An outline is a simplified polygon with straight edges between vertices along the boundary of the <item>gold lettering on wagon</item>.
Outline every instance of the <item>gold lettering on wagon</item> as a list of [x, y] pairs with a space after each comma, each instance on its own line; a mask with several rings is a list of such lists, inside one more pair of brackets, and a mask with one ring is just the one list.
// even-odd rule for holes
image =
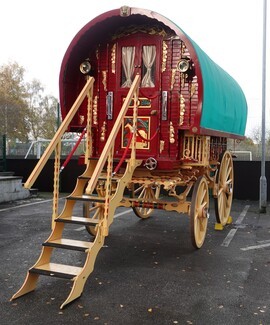
[[179, 124], [180, 126], [183, 125], [184, 121], [185, 107], [185, 100], [182, 94], [180, 96], [179, 102], [180, 100], [180, 111]]

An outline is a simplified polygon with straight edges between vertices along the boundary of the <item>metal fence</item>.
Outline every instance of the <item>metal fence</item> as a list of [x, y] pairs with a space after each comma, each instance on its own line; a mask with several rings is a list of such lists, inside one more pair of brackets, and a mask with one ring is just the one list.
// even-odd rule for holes
[[[7, 153], [8, 157], [18, 157], [27, 159], [28, 158], [35, 158], [40, 159], [40, 158], [46, 149], [49, 144], [51, 140], [46, 140], [42, 139], [44, 140], [39, 140], [26, 143], [19, 142], [9, 146], [7, 149]], [[61, 143], [61, 156], [66, 156], [70, 153], [77, 142], [77, 139], [64, 139]], [[79, 156], [83, 154], [85, 150], [85, 142], [83, 139], [74, 153], [74, 156]]]
[[[17, 142], [11, 145], [8, 141], [3, 141], [3, 137], [1, 137], [0, 142], [0, 158], [3, 167], [3, 153], [4, 143], [8, 143], [5, 149], [7, 157], [14, 158], [35, 158], [39, 159], [49, 144], [51, 140], [41, 140], [24, 143], [20, 142]], [[227, 148], [232, 152], [234, 160], [241, 161], [261, 161], [261, 148], [260, 144], [247, 144], [240, 142], [229, 140]], [[73, 139], [63, 139], [61, 146], [61, 156], [68, 156], [79, 139], [75, 138]], [[85, 150], [85, 140], [83, 139], [74, 153], [74, 157], [84, 154]], [[266, 160], [270, 162], [270, 145], [266, 145]], [[1, 169], [1, 162], [0, 167]]]

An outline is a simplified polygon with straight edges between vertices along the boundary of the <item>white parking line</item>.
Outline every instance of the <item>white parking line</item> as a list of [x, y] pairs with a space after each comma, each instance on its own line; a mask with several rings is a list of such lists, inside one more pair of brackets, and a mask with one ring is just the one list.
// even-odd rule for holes
[[[122, 212], [118, 213], [114, 215], [114, 219], [125, 214], [127, 214], [131, 212], [132, 210], [133, 209], [129, 209], [127, 210], [126, 210]], [[77, 231], [81, 231], [85, 229], [85, 226], [81, 226], [83, 227], [80, 227], [74, 230]]]
[[269, 247], [270, 245], [269, 241], [264, 241], [268, 243], [263, 243], [258, 245], [250, 246], [249, 246], [245, 248], [241, 248], [242, 251], [246, 251], [250, 250], [259, 249], [266, 247]]
[[116, 218], [125, 214], [127, 214], [131, 212], [132, 210], [133, 209], [130, 209], [126, 210], [122, 212], [118, 213], [114, 215], [114, 218]]
[[[239, 228], [234, 228], [233, 230], [232, 228], [222, 243], [221, 246], [228, 247], [233, 238], [236, 233], [238, 229]], [[241, 213], [237, 219], [235, 223], [235, 225], [240, 225], [242, 222], [250, 206], [251, 205], [246, 205]]]
[[[18, 205], [3, 209], [0, 210], [0, 212], [8, 211], [11, 210], [20, 208], [34, 205], [38, 204], [45, 203], [53, 201], [52, 199], [47, 199], [49, 200], [43, 200], [30, 203]], [[64, 198], [59, 198], [59, 200], [63, 199]]]

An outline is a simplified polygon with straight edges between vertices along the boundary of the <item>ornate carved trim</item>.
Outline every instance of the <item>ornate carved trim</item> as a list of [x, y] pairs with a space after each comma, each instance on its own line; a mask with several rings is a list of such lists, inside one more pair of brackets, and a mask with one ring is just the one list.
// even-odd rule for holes
[[102, 78], [102, 83], [104, 87], [104, 91], [107, 91], [107, 71], [102, 71], [102, 75], [103, 79]]
[[100, 141], [103, 142], [105, 141], [106, 133], [107, 129], [106, 131], [106, 122], [104, 121], [102, 126], [101, 129]]
[[170, 143], [173, 143], [171, 144], [175, 143], [175, 131], [173, 125], [174, 124], [170, 121], [169, 133], [170, 139], [169, 138]]
[[98, 111], [98, 98], [97, 94], [94, 98], [93, 103], [93, 124], [96, 125], [98, 124], [98, 117], [97, 119]]
[[163, 41], [162, 50], [162, 72], [166, 71], [167, 56], [167, 52], [168, 46], [165, 41]]
[[175, 81], [175, 77], [177, 69], [172, 69], [171, 72], [171, 91], [173, 89]]
[[182, 94], [180, 96], [179, 102], [180, 100], [180, 111], [179, 124], [180, 126], [183, 125], [184, 121], [185, 105], [185, 100]]
[[115, 74], [116, 62], [116, 45], [115, 43], [112, 47], [111, 52], [111, 70], [113, 74]]
[[160, 35], [164, 37], [168, 36], [169, 35], [173, 35], [172, 31], [168, 29], [166, 32], [164, 29], [157, 25], [150, 26], [144, 25], [129, 25], [131, 26], [127, 26], [119, 28], [116, 32], [112, 37], [112, 40], [118, 39], [123, 37], [126, 36], [140, 32], [152, 35]]

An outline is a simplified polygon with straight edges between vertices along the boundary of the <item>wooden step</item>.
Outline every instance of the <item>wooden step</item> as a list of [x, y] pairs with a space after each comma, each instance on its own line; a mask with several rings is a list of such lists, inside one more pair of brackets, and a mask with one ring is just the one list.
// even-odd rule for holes
[[103, 203], [105, 202], [105, 198], [104, 197], [100, 197], [96, 195], [88, 195], [84, 194], [81, 196], [70, 196], [65, 199], [70, 200], [82, 201], [89, 202], [96, 202]]
[[56, 222], [70, 223], [74, 224], [87, 225], [94, 226], [98, 224], [99, 223], [99, 219], [95, 219], [82, 217], [72, 216], [68, 216], [70, 217], [60, 218], [56, 218], [55, 221]]
[[90, 180], [91, 177], [87, 176], [84, 176], [80, 175], [79, 177], [78, 175], [78, 179], [83, 179]]
[[66, 249], [80, 251], [84, 251], [84, 252], [91, 248], [93, 245], [93, 243], [84, 241], [74, 240], [62, 238], [60, 239], [53, 240], [43, 243], [43, 246], [47, 246], [52, 247]]
[[35, 273], [43, 275], [56, 277], [60, 278], [71, 279], [78, 275], [79, 275], [82, 270], [82, 268], [68, 265], [52, 263], [48, 263], [38, 266], [34, 267], [29, 270], [30, 273]]
[[[98, 178], [98, 180], [105, 181], [107, 180], [107, 178], [106, 174], [101, 174]], [[122, 175], [120, 176], [115, 176], [111, 178], [111, 180], [116, 182], [120, 180]], [[77, 178], [82, 179], [90, 180], [92, 178], [88, 176], [80, 176]]]

